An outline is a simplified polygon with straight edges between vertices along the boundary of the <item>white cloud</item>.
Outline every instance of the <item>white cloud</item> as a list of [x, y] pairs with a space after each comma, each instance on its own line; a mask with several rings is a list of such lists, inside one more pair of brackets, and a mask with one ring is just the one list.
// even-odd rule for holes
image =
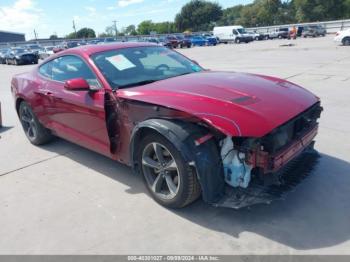
[[86, 6], [85, 9], [91, 14], [95, 14], [96, 12], [96, 8], [90, 6]]
[[0, 6], [0, 12], [1, 30], [16, 31], [25, 33], [32, 32], [36, 27], [43, 26], [40, 22], [42, 15], [42, 11], [36, 8], [35, 2], [32, 0], [17, 0], [13, 5], [9, 6]]
[[128, 5], [134, 4], [141, 3], [145, 0], [119, 0], [118, 2], [118, 6], [123, 7], [130, 6]]

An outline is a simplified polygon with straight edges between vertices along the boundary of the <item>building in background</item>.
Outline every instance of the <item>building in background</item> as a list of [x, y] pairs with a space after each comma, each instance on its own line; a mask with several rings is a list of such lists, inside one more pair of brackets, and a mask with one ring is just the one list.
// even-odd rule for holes
[[25, 41], [25, 34], [21, 33], [10, 32], [6, 31], [1, 31], [0, 29], [0, 43], [17, 42]]

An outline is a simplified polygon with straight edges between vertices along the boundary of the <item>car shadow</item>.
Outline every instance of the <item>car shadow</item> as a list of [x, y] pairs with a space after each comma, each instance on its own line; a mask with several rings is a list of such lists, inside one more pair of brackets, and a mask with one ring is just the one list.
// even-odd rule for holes
[[13, 128], [12, 126], [6, 127], [8, 126], [0, 126], [0, 134], [5, 132]]
[[[313, 173], [303, 183], [298, 186], [294, 192], [289, 193], [284, 201], [276, 201], [269, 205], [259, 205], [238, 210], [212, 207], [200, 200], [185, 208], [178, 210], [170, 210], [175, 214], [193, 223], [215, 231], [224, 233], [238, 240], [243, 232], [251, 232], [298, 250], [308, 250], [329, 247], [348, 241], [350, 237], [350, 163], [322, 153], [319, 163]], [[140, 177], [133, 174], [130, 168], [98, 154], [57, 138], [56, 143], [66, 143], [72, 151], [64, 156], [127, 186], [126, 193], [135, 194], [148, 194]], [[43, 148], [54, 152], [55, 145], [49, 145]]]

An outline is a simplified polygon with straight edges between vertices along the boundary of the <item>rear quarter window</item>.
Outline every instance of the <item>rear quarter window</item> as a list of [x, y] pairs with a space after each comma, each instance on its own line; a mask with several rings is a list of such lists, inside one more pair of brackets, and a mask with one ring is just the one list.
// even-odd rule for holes
[[39, 74], [47, 78], [52, 78], [52, 62], [49, 62], [44, 64], [39, 67]]

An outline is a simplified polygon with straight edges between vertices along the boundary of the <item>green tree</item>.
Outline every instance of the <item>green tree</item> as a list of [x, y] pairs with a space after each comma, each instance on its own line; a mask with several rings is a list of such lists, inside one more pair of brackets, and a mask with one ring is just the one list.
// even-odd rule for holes
[[67, 35], [66, 36], [65, 38], [69, 39], [73, 39], [77, 38], [76, 34], [77, 33], [73, 32]]
[[83, 28], [78, 31], [77, 32], [77, 38], [95, 38], [96, 36], [95, 31], [93, 29], [89, 28]]
[[123, 31], [124, 34], [127, 35], [137, 35], [136, 26], [134, 25], [130, 25], [126, 27]]
[[114, 26], [107, 26], [105, 30], [105, 34], [106, 36], [104, 37], [114, 37], [115, 35], [115, 30]]
[[55, 34], [52, 35], [48, 38], [51, 40], [59, 39], [57, 38], [59, 37]]
[[151, 31], [152, 32], [154, 28], [153, 27], [153, 22], [151, 20], [147, 20], [142, 22], [138, 25], [138, 29], [137, 30], [139, 34], [144, 35], [149, 35]]
[[345, 18], [350, 16], [349, 9], [347, 9], [349, 6], [349, 1], [345, 0], [326, 0], [328, 1], [322, 0], [293, 0], [293, 4], [296, 12], [296, 18], [298, 22], [308, 22], [319, 21], [340, 19]]
[[350, 0], [345, 0], [345, 4], [344, 2], [345, 8], [345, 14], [344, 18], [350, 18]]
[[162, 22], [160, 23], [154, 23], [153, 26], [153, 31], [156, 31], [157, 33], [164, 34], [169, 33], [173, 33], [177, 32], [176, 28], [175, 23], [171, 22]]
[[176, 28], [182, 31], [188, 30], [195, 31], [208, 30], [212, 30], [211, 26], [217, 22], [221, 19], [223, 13], [222, 8], [218, 3], [214, 3], [209, 1], [201, 0], [192, 0], [183, 6], [180, 12], [176, 15], [175, 22]]
[[231, 7], [223, 10], [223, 14], [221, 20], [220, 18], [219, 24], [224, 26], [237, 24], [237, 21], [240, 19], [242, 10], [245, 7], [242, 5], [236, 5], [238, 6]]

